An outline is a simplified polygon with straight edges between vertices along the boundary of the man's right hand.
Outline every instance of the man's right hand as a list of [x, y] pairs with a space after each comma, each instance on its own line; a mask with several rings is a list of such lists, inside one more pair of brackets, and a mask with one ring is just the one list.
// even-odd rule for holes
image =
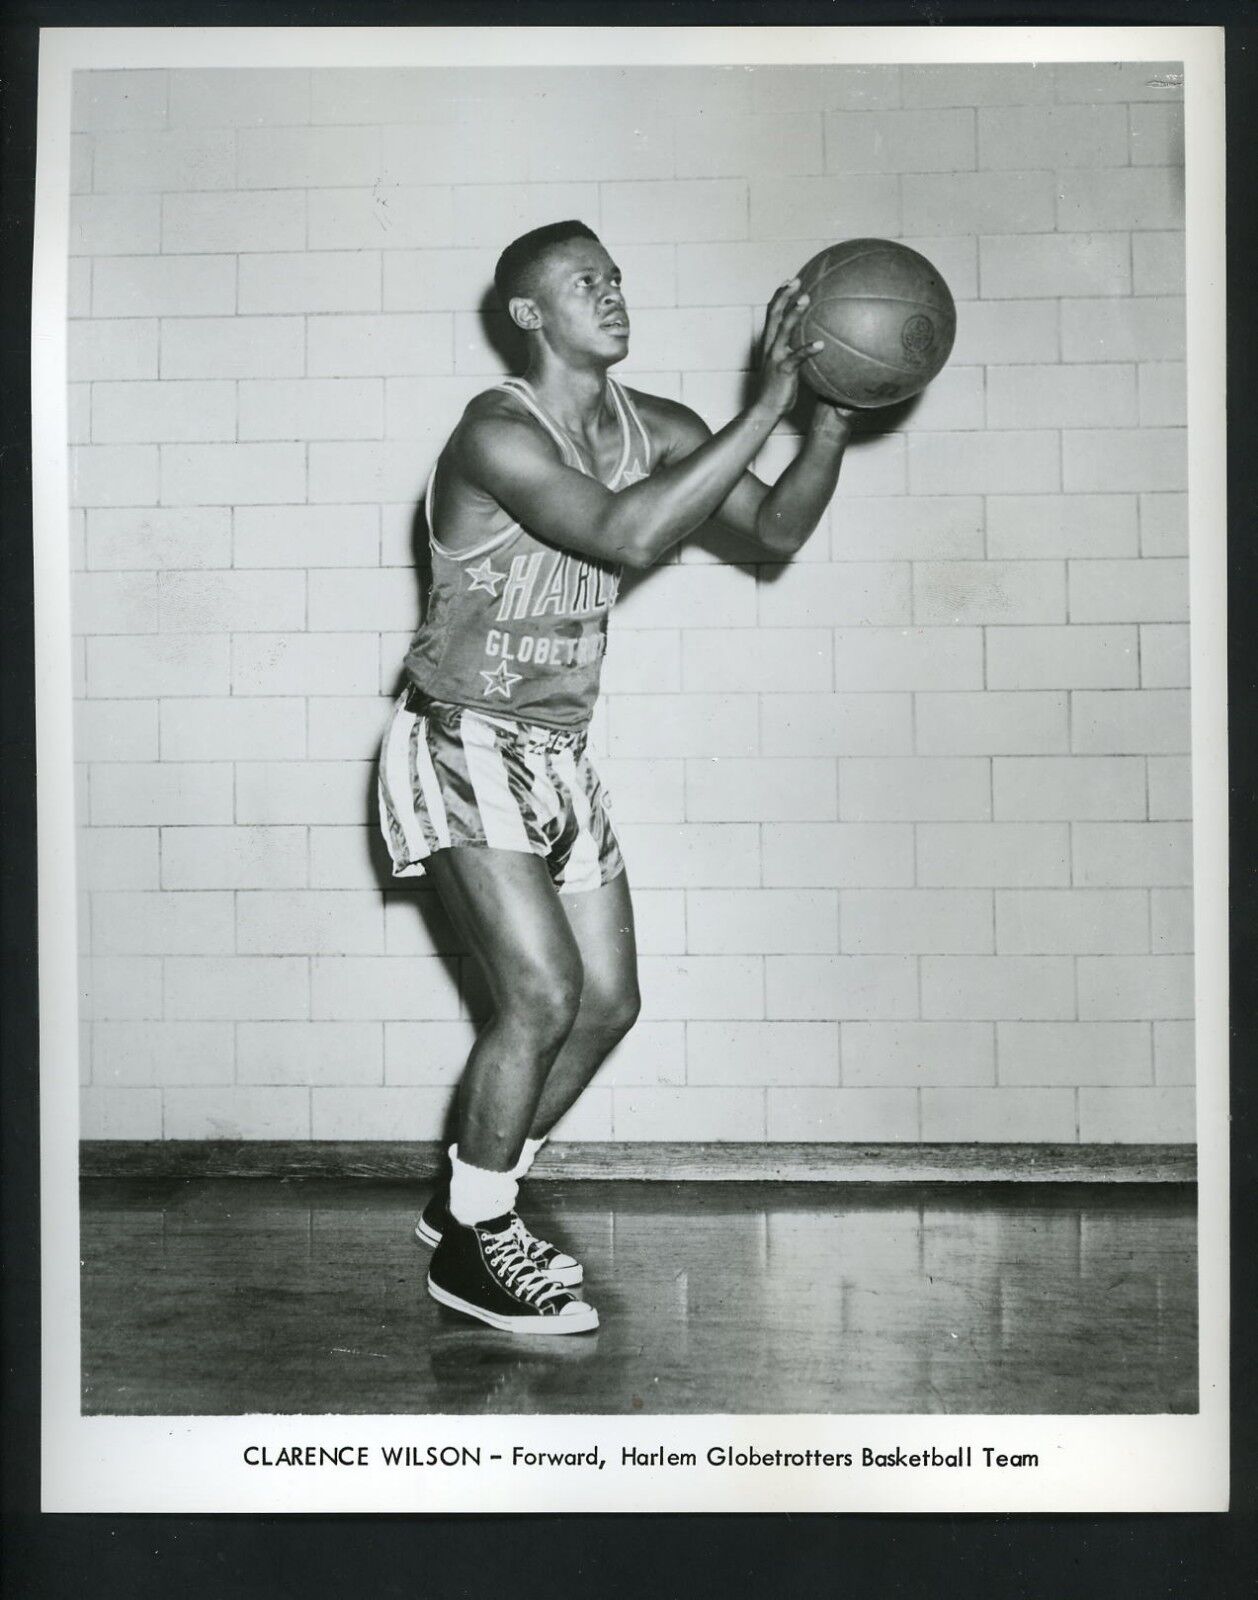
[[759, 392], [755, 404], [770, 413], [775, 421], [789, 411], [797, 399], [800, 368], [804, 362], [824, 348], [823, 341], [817, 340], [797, 348], [792, 345], [792, 338], [809, 304], [809, 294], [799, 292], [799, 278], [792, 278], [778, 290], [769, 306], [763, 335]]

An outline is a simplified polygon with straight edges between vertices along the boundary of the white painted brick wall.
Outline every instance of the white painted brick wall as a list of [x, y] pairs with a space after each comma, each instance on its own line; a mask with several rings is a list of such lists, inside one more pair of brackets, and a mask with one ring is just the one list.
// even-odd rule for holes
[[1153, 820], [1187, 819], [1191, 817], [1191, 765], [1188, 756], [1149, 756], [1148, 764], [1149, 817]]
[[162, 321], [161, 378], [207, 378], [282, 377], [302, 375], [305, 363], [303, 318], [289, 316], [234, 318], [201, 316], [168, 318]]
[[855, 953], [991, 953], [993, 948], [991, 895], [979, 890], [844, 890], [841, 897], [842, 950]]
[[[688, 761], [685, 766], [685, 815], [695, 821], [812, 821], [837, 818], [836, 774], [834, 761], [804, 759], [750, 760], [713, 759]], [[618, 801], [618, 815], [624, 813]]]
[[1138, 1086], [1152, 1083], [1151, 1031], [1148, 1022], [1028, 1022], [1006, 1021], [997, 1023], [996, 1034], [1000, 1055], [1002, 1084], [1033, 1086]]
[[841, 1025], [842, 1077], [844, 1085], [855, 1088], [885, 1085], [926, 1086], [993, 1086], [996, 1080], [995, 1030], [991, 1022], [944, 1022], [932, 1021], [893, 1023], [851, 1021]]
[[1062, 300], [1061, 344], [1063, 359], [1069, 362], [1121, 362], [1175, 359], [1183, 357], [1185, 338], [1184, 305], [1182, 298], [1167, 296], [1147, 296], [1132, 298], [1111, 297], [1106, 299], [1076, 298]]
[[1156, 1081], [1162, 1085], [1191, 1086], [1195, 1078], [1195, 1024], [1183, 1021], [1156, 1021], [1153, 1025], [1153, 1055]]
[[1045, 689], [1053, 686], [1075, 688], [1106, 688], [1135, 687], [1141, 675], [1137, 630], [1131, 627], [1062, 627], [1014, 628], [994, 626], [987, 629], [987, 682], [994, 689]]
[[982, 294], [992, 299], [1061, 296], [1125, 295], [1132, 291], [1130, 236], [1125, 233], [1065, 233], [1051, 236], [998, 234], [979, 238], [979, 258]]
[[686, 1024], [686, 1081], [695, 1084], [794, 1086], [825, 1085], [836, 1086], [839, 1079], [839, 1024], [821, 1022], [696, 1022]]
[[1184, 240], [1181, 231], [1136, 233], [1132, 235], [1133, 291], [1139, 295], [1182, 295], [1184, 291]]
[[383, 1083], [383, 1025], [378, 1022], [297, 1022], [245, 1022], [236, 1026], [236, 1080], [242, 1084], [312, 1086], [361, 1084], [376, 1085]]
[[996, 820], [1060, 820], [1069, 821], [1119, 819], [1141, 820], [1145, 814], [1148, 787], [1144, 760], [1133, 757], [996, 757], [993, 761], [992, 788]]
[[1082, 954], [1147, 952], [1149, 944], [1149, 905], [1143, 891], [1088, 891], [1072, 890], [996, 890], [995, 902], [996, 950], [1002, 954]]
[[[1181, 112], [1155, 65], [1041, 65], [688, 69], [90, 72], [75, 81], [70, 297], [76, 645], [86, 968], [83, 1133], [98, 1138], [436, 1138], [469, 1041], [478, 977], [432, 895], [390, 885], [372, 820], [373, 755], [419, 606], [410, 545], [413, 508], [434, 455], [465, 402], [503, 369], [481, 310], [497, 249], [529, 225], [579, 215], [602, 232], [624, 269], [636, 327], [628, 379], [692, 404], [717, 427], [740, 401], [761, 309], [775, 286], [833, 238], [890, 234], [929, 254], [952, 284], [960, 317], [952, 365], [921, 401], [852, 449], [831, 514], [795, 564], [734, 567], [708, 536], [623, 594], [595, 730], [636, 890], [646, 1017], [560, 1132], [572, 1139], [1175, 1140], [1192, 1137], [1191, 900]], [[796, 448], [784, 428], [759, 463], [772, 477]]]
[[992, 807], [990, 762], [981, 758], [874, 758], [852, 757], [840, 759], [840, 814], [844, 821], [952, 821], [990, 818]]

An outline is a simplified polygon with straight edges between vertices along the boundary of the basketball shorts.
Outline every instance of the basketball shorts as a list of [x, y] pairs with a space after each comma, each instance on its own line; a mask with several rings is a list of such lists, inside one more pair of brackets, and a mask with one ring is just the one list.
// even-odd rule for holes
[[625, 867], [609, 813], [609, 797], [586, 752], [584, 730], [559, 730], [490, 717], [470, 709], [431, 701], [411, 687], [397, 701], [381, 750], [378, 786], [380, 824], [397, 877], [423, 876], [425, 859], [442, 848], [480, 846], [536, 854], [544, 860], [559, 894], [584, 893], [611, 882]]

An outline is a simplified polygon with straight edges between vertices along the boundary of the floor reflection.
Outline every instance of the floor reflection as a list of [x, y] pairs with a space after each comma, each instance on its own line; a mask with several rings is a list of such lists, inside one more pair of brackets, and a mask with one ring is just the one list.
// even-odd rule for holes
[[596, 1335], [533, 1342], [499, 1334], [442, 1312], [423, 1292], [427, 1255], [410, 1237], [421, 1191], [396, 1183], [206, 1179], [186, 1182], [86, 1181], [82, 1201], [84, 1412], [120, 1414], [359, 1413], [1051, 1413], [1192, 1411], [1196, 1406], [1195, 1191], [1185, 1186], [1009, 1185], [531, 1184], [527, 1210], [533, 1227], [579, 1253], [603, 1324]]

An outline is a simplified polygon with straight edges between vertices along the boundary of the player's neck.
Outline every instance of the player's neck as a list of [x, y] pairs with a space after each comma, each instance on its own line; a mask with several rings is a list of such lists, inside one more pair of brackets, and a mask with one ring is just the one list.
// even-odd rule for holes
[[608, 376], [605, 367], [574, 367], [553, 359], [538, 359], [535, 355], [524, 375], [551, 416], [563, 427], [574, 433], [588, 433], [594, 429], [608, 404]]

